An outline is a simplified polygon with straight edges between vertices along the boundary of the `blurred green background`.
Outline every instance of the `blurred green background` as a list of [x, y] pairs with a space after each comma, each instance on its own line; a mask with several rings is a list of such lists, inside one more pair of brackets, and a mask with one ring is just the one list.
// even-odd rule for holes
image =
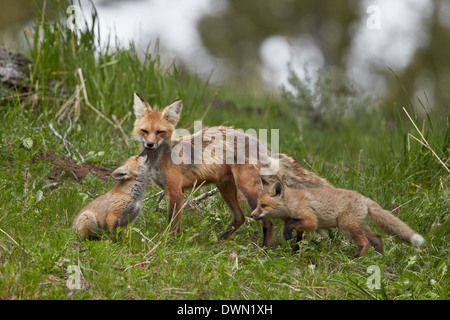
[[[132, 40], [145, 50], [151, 44], [170, 60], [174, 57], [179, 70], [201, 73], [219, 83], [234, 84], [237, 90], [268, 91], [279, 92], [280, 85], [286, 85], [288, 73], [287, 63], [302, 76], [304, 63], [310, 69], [313, 77], [317, 68], [333, 70], [333, 90], [340, 92], [356, 91], [364, 92], [369, 91], [376, 95], [386, 117], [393, 118], [393, 105], [406, 106], [419, 97], [424, 105], [431, 106], [440, 114], [444, 114], [449, 110], [450, 89], [450, 2], [441, 0], [429, 1], [414, 0], [382, 1], [323, 0], [313, 1], [285, 0], [278, 1], [262, 0], [225, 0], [215, 1], [205, 0], [183, 1], [139, 0], [117, 1], [100, 0], [93, 2], [98, 11], [100, 23], [108, 23], [100, 32], [113, 32], [125, 43]], [[0, 0], [0, 44], [20, 51], [25, 51], [22, 35], [24, 31], [36, 17], [45, 1], [13, 0]], [[46, 2], [47, 18], [52, 16], [52, 8], [60, 1], [50, 0]], [[89, 17], [89, 1], [76, 2]]]

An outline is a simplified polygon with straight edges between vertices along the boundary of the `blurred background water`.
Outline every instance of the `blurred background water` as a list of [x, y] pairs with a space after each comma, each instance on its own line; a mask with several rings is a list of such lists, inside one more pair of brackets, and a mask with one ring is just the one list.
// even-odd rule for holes
[[[331, 69], [335, 79], [336, 90], [352, 90], [375, 93], [386, 110], [391, 110], [395, 101], [400, 107], [420, 98], [423, 104], [448, 113], [450, 97], [450, 1], [444, 0], [338, 0], [303, 1], [299, 0], [122, 0], [93, 0], [100, 20], [100, 36], [106, 42], [109, 35], [127, 47], [132, 41], [139, 50], [157, 50], [166, 63], [174, 62], [179, 69], [208, 78], [217, 83], [233, 84], [238, 88], [255, 92], [278, 91], [281, 85], [287, 85], [288, 65], [302, 77], [309, 76], [314, 77], [318, 69]], [[23, 36], [24, 30], [39, 18], [37, 6], [42, 6], [44, 1], [16, 0], [0, 0], [0, 44], [12, 50], [27, 51]], [[82, 8], [85, 17], [91, 17], [92, 3], [84, 0], [73, 2]], [[53, 7], [58, 0], [46, 2], [48, 18], [52, 16]]]

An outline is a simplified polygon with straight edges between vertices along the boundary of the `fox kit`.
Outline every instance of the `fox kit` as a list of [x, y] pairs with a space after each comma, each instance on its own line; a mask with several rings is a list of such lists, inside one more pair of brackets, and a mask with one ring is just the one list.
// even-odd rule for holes
[[[164, 190], [168, 200], [169, 221], [175, 234], [179, 232], [182, 215], [184, 189], [206, 183], [215, 183], [232, 214], [232, 222], [221, 236], [222, 239], [227, 239], [244, 223], [245, 219], [239, 204], [237, 195], [239, 191], [247, 202], [252, 210], [256, 208], [262, 166], [259, 155], [265, 153], [261, 151], [255, 156], [247, 152], [244, 156], [244, 161], [237, 161], [239, 156], [236, 146], [236, 140], [244, 141], [245, 151], [252, 144], [257, 146], [258, 150], [264, 150], [269, 158], [273, 158], [259, 141], [252, 136], [223, 126], [204, 129], [192, 135], [187, 135], [178, 140], [171, 140], [172, 135], [179, 120], [182, 108], [182, 101], [178, 100], [167, 106], [161, 112], [153, 108], [135, 92], [134, 97], [134, 112], [136, 116], [133, 135], [149, 152], [149, 176], [154, 183]], [[278, 159], [272, 160], [279, 168], [278, 175], [281, 180], [291, 187], [300, 188], [326, 186], [332, 186], [329, 182], [303, 168], [296, 160], [284, 155], [279, 155]], [[272, 238], [273, 226], [269, 219], [261, 219], [263, 230], [263, 246], [268, 247]], [[220, 161], [220, 152], [209, 152], [213, 143], [218, 144], [227, 157], [226, 161]], [[200, 152], [203, 156], [203, 161], [194, 161]], [[192, 161], [173, 161], [174, 154], [179, 158]], [[269, 182], [277, 176], [267, 176]], [[204, 137], [213, 134], [214, 140]], [[200, 140], [200, 148], [195, 147]], [[180, 157], [180, 149], [183, 153]]]
[[126, 228], [127, 224], [133, 222], [141, 210], [142, 201], [147, 181], [147, 155], [131, 156], [123, 165], [112, 172], [111, 177], [116, 180], [116, 183], [110, 191], [94, 200], [81, 210], [73, 222], [73, 229], [80, 235], [82, 239], [91, 238], [96, 238], [96, 231], [107, 228], [110, 232], [112, 241], [115, 242], [115, 235], [117, 227]]
[[364, 223], [367, 217], [385, 232], [413, 245], [419, 246], [423, 244], [424, 240], [422, 236], [416, 233], [408, 226], [388, 211], [384, 210], [375, 202], [353, 191], [335, 188], [320, 188], [299, 190], [286, 187], [278, 181], [270, 185], [262, 179], [262, 189], [258, 198], [257, 207], [250, 216], [257, 220], [266, 217], [278, 218], [285, 221], [284, 237], [288, 239], [292, 238], [292, 232], [294, 228], [299, 235], [321, 229], [338, 228], [358, 245], [359, 250], [354, 257], [362, 257], [372, 244], [377, 252], [383, 253], [383, 242], [381, 236], [370, 230]]

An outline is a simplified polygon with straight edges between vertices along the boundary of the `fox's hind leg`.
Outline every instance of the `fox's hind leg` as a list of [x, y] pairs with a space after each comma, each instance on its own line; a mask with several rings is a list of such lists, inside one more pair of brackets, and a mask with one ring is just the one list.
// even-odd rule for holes
[[117, 239], [116, 235], [120, 237], [120, 233], [121, 232], [117, 233], [117, 229], [119, 226], [119, 222], [117, 216], [111, 213], [108, 213], [105, 220], [106, 220], [106, 224], [108, 229], [110, 233], [111, 240], [114, 244], [115, 243]]
[[381, 236], [373, 231], [366, 227], [364, 227], [364, 233], [367, 238], [368, 239], [370, 244], [374, 247], [377, 252], [382, 253], [383, 253], [384, 249], [383, 241]]
[[364, 232], [360, 231], [362, 232], [357, 232], [351, 235], [352, 240], [353, 240], [357, 243], [358, 249], [358, 251], [354, 257], [357, 258], [363, 256], [367, 251], [370, 247], [369, 242], [365, 235], [364, 236]]
[[[370, 247], [369, 240], [365, 233], [367, 229], [364, 224], [365, 215], [359, 214], [360, 208], [352, 204], [348, 206], [342, 211], [337, 219], [337, 225], [340, 230], [347, 236], [356, 243], [358, 247], [358, 251], [354, 257], [357, 258], [363, 256], [367, 251]], [[375, 239], [371, 233], [369, 234], [373, 241]]]
[[90, 211], [84, 211], [81, 215], [77, 217], [74, 223], [73, 229], [79, 234], [82, 240], [88, 239], [89, 240], [99, 240], [102, 238], [98, 234], [98, 232], [101, 228], [97, 219], [94, 213]]
[[239, 204], [237, 196], [237, 190], [234, 181], [227, 181], [222, 183], [217, 183], [216, 185], [224, 200], [227, 204], [231, 211], [233, 219], [231, 223], [227, 228], [222, 234], [220, 238], [223, 239], [227, 239], [244, 223], [245, 219]]
[[369, 241], [365, 234], [364, 230], [359, 226], [353, 225], [339, 225], [339, 227], [344, 234], [345, 234], [352, 240], [356, 243], [358, 247], [358, 251], [354, 257], [357, 258], [363, 256], [367, 251], [370, 247]]
[[168, 218], [171, 229], [174, 235], [178, 234], [181, 230], [181, 222], [183, 214], [182, 210], [183, 206], [184, 195], [180, 183], [171, 181], [167, 183], [166, 191], [168, 202]]
[[[243, 165], [241, 166], [237, 166], [232, 169], [235, 184], [240, 193], [243, 195], [251, 210], [256, 209], [259, 190], [260, 182], [260, 172], [257, 168], [252, 165]], [[264, 218], [260, 220], [263, 231], [263, 239], [262, 246], [266, 248], [270, 246], [272, 240], [273, 232], [273, 224], [269, 218]]]

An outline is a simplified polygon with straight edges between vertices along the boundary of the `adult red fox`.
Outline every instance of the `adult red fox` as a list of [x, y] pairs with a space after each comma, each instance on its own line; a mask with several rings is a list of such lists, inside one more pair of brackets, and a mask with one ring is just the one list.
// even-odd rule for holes
[[116, 180], [116, 183], [110, 191], [94, 200], [81, 210], [74, 220], [73, 225], [73, 229], [80, 235], [82, 239], [91, 238], [97, 238], [96, 231], [107, 228], [110, 233], [112, 241], [115, 242], [116, 229], [120, 227], [123, 229], [137, 217], [141, 210], [142, 204], [142, 200], [147, 182], [147, 171], [149, 166], [145, 163], [148, 157], [144, 152], [143, 155], [135, 156], [130, 157], [124, 164], [111, 173], [111, 177]]
[[382, 209], [379, 204], [353, 191], [336, 188], [320, 188], [299, 190], [286, 187], [278, 181], [273, 184], [269, 184], [262, 178], [262, 189], [258, 197], [256, 209], [252, 212], [251, 217], [257, 220], [264, 218], [278, 218], [285, 221], [284, 236], [286, 240], [292, 238], [293, 229], [297, 230], [297, 235], [321, 229], [338, 228], [359, 246], [355, 257], [360, 257], [365, 254], [371, 244], [377, 252], [383, 253], [383, 242], [381, 236], [370, 230], [364, 223], [366, 216], [385, 232], [413, 245], [420, 246], [424, 241], [423, 237], [415, 232], [408, 226], [390, 212]]
[[[256, 204], [260, 182], [260, 174], [268, 167], [278, 169], [276, 174], [266, 177], [270, 181], [278, 177], [288, 185], [297, 188], [332, 186], [328, 181], [303, 168], [296, 160], [284, 155], [271, 156], [268, 150], [253, 136], [231, 128], [222, 126], [209, 128], [205, 128], [194, 134], [172, 139], [172, 135], [179, 120], [182, 109], [182, 101], [178, 100], [167, 106], [161, 111], [153, 108], [135, 92], [134, 97], [134, 111], [136, 118], [132, 135], [149, 151], [148, 156], [149, 176], [154, 183], [164, 190], [168, 200], [169, 221], [175, 234], [180, 231], [184, 195], [182, 190], [206, 183], [214, 183], [232, 212], [232, 221], [220, 238], [227, 239], [246, 221], [239, 204], [237, 194], [240, 192], [252, 210], [256, 208]], [[269, 219], [261, 219], [263, 230], [263, 246], [268, 247], [272, 238], [273, 226]], [[249, 152], [254, 147], [255, 152]]]

